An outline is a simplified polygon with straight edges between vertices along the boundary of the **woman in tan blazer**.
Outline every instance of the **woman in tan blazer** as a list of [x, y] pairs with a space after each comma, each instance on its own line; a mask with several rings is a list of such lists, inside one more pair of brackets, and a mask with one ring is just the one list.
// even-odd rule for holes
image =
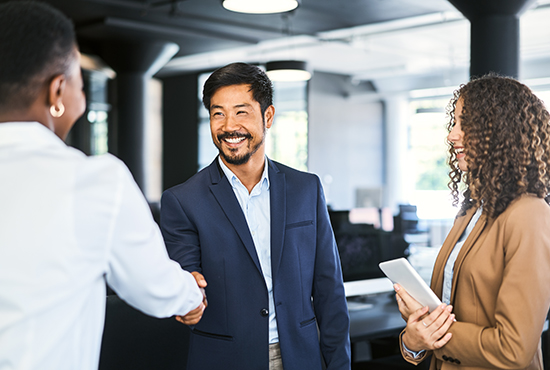
[[461, 208], [453, 226], [442, 247], [434, 266], [431, 287], [444, 303], [431, 313], [408, 295], [404, 289], [396, 285], [397, 298], [401, 313], [408, 323], [401, 336], [401, 347], [404, 359], [417, 365], [432, 353], [430, 369], [543, 369], [540, 341], [541, 335], [550, 304], [550, 207], [545, 199], [550, 191], [550, 116], [544, 105], [527, 87], [512, 79], [490, 75], [472, 81], [460, 87], [449, 104], [450, 185], [455, 205], [459, 203], [459, 184], [464, 190]]

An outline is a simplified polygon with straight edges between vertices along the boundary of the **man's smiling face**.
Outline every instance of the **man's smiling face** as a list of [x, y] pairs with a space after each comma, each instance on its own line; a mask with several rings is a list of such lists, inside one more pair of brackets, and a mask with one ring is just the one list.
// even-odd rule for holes
[[262, 115], [260, 104], [254, 99], [249, 85], [242, 84], [220, 87], [212, 96], [210, 104], [210, 124], [213, 141], [225, 163], [236, 165], [247, 163], [252, 156], [265, 156], [264, 146], [266, 131], [272, 124], [274, 110], [272, 106], [267, 109], [264, 115]]

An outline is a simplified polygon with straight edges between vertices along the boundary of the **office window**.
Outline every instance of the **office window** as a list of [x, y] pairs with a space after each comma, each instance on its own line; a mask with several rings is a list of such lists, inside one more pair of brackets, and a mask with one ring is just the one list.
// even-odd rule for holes
[[[274, 123], [267, 133], [266, 138], [266, 153], [269, 158], [300, 170], [307, 171], [308, 150], [307, 82], [280, 82], [274, 84], [274, 95], [275, 117]], [[201, 103], [199, 107], [199, 143], [198, 148], [199, 168], [201, 169], [209, 165], [219, 152], [212, 142], [208, 112]], [[199, 75], [198, 99], [202, 102], [202, 91], [204, 83], [211, 73]]]
[[270, 130], [266, 139], [266, 152], [268, 157], [289, 166], [300, 170], [307, 171], [308, 149], [308, 126], [307, 103], [307, 82], [276, 82], [274, 85], [274, 92], [275, 120]]
[[409, 132], [410, 138], [410, 153], [413, 157], [416, 164], [416, 171], [415, 188], [418, 190], [446, 190], [448, 181], [447, 170], [446, 139], [447, 133], [445, 127], [446, 121], [445, 106], [448, 100], [429, 100], [427, 101], [415, 101], [411, 102], [411, 107], [414, 113], [411, 120]]
[[544, 90], [542, 91], [534, 91], [537, 96], [544, 102], [547, 109], [550, 110], [550, 90]]
[[107, 100], [107, 92], [108, 76], [101, 72], [95, 71], [83, 71], [83, 78], [85, 82], [85, 89], [87, 100], [87, 110], [85, 116], [90, 125], [90, 155], [100, 155], [108, 152], [108, 124], [109, 112], [111, 108]]
[[146, 111], [144, 133], [144, 157], [145, 187], [144, 191], [147, 199], [151, 202], [159, 202], [162, 194], [162, 98], [162, 82], [158, 79], [152, 78], [147, 81], [147, 87]]
[[418, 216], [423, 219], [447, 219], [452, 218], [456, 215], [457, 209], [453, 207], [450, 198], [450, 191], [447, 186], [449, 179], [448, 174], [449, 170], [448, 163], [448, 149], [446, 143], [446, 138], [448, 134], [446, 130], [447, 116], [445, 110], [450, 98], [442, 98], [411, 101], [410, 105], [411, 113], [409, 129], [409, 152], [410, 164], [415, 168], [412, 172], [415, 176], [414, 182], [415, 188], [411, 195], [410, 203], [416, 205], [418, 210]]
[[91, 155], [99, 155], [104, 154], [108, 152], [108, 112], [104, 110], [100, 110], [96, 108], [88, 111], [87, 114], [87, 119], [91, 125]]

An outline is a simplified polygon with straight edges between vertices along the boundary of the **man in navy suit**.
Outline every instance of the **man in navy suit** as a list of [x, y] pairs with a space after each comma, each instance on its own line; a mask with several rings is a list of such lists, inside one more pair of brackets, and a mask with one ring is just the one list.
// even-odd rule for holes
[[192, 271], [200, 285], [205, 286], [208, 304], [201, 321], [192, 328], [188, 366], [190, 370], [250, 369], [321, 370], [324, 364], [328, 370], [350, 369], [349, 318], [343, 284], [339, 257], [320, 182], [317, 176], [295, 170], [265, 157], [265, 136], [273, 121], [275, 109], [272, 103], [273, 88], [270, 80], [260, 68], [244, 63], [234, 63], [216, 70], [206, 81], [203, 92], [203, 103], [209, 111], [212, 138], [220, 154], [211, 164], [184, 183], [164, 191], [161, 203], [161, 227], [170, 257], [181, 264], [183, 269]]

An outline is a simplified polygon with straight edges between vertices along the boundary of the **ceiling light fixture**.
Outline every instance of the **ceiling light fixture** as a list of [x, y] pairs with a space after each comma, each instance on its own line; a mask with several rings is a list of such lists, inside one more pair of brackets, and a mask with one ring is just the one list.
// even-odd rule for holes
[[255, 14], [267, 14], [287, 12], [296, 9], [299, 5], [299, 0], [222, 0], [222, 5], [225, 9], [236, 12]]
[[274, 61], [266, 63], [266, 73], [272, 81], [308, 81], [311, 77], [311, 73], [307, 69], [306, 62], [302, 61], [289, 60], [287, 61]]

